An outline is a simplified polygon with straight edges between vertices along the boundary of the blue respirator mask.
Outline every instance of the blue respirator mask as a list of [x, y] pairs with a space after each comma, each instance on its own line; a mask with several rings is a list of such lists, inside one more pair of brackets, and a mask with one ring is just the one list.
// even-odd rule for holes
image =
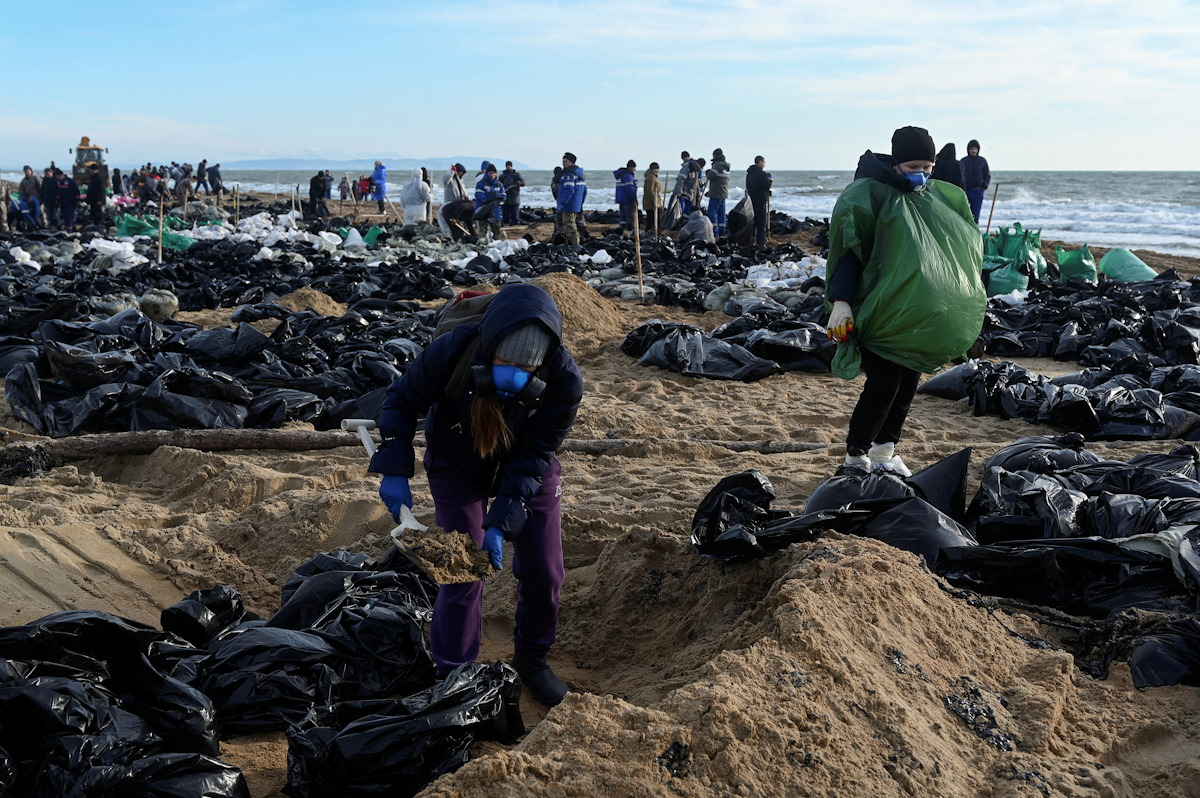
[[497, 395], [508, 398], [518, 395], [528, 385], [532, 377], [532, 373], [514, 365], [491, 365], [492, 382]]
[[931, 173], [921, 171], [911, 172], [902, 172], [903, 176], [908, 180], [915, 190], [919, 190], [924, 188], [931, 176]]

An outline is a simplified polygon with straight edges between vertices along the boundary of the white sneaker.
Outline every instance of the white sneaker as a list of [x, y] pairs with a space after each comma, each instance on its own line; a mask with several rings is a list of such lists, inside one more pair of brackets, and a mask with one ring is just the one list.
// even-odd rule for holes
[[902, 477], [910, 477], [912, 473], [899, 456], [895, 454], [895, 444], [890, 442], [881, 444], [873, 444], [867, 454], [870, 464], [870, 470], [874, 472], [887, 472]]
[[864, 455], [851, 455], [847, 454], [843, 463], [835, 472], [837, 476], [845, 473], [849, 470], [856, 470], [866, 474], [870, 472], [871, 468], [871, 463], [868, 457]]

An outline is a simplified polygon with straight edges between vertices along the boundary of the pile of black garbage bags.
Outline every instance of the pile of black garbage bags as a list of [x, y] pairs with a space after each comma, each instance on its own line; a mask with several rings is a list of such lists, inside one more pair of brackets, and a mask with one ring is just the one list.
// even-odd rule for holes
[[768, 297], [731, 298], [725, 303], [724, 312], [736, 318], [717, 327], [708, 335], [694, 325], [652, 319], [630, 332], [622, 343], [621, 350], [645, 366], [655, 366], [688, 376], [749, 382], [787, 371], [828, 371], [837, 347], [829, 338], [823, 322], [827, 315], [822, 297], [814, 292], [788, 308]]
[[[596, 281], [597, 267], [588, 259], [604, 250], [614, 291], [638, 268], [635, 243], [613, 234], [574, 245], [537, 243], [509, 248], [502, 262], [487, 254], [451, 261], [417, 255], [416, 244], [438, 251], [414, 226], [390, 225], [355, 257], [299, 240], [278, 240], [269, 247], [273, 256], [259, 259], [263, 245], [256, 241], [199, 240], [182, 250], [163, 250], [163, 263], [156, 263], [155, 241], [137, 238], [134, 249], [151, 261], [116, 269], [84, 245], [108, 233], [94, 226], [80, 233], [0, 233], [0, 370], [15, 414], [47, 436], [60, 437], [79, 432], [279, 426], [292, 421], [310, 422], [318, 429], [334, 429], [347, 417], [375, 417], [385, 389], [429, 342], [433, 311], [420, 310], [415, 300], [451, 299], [459, 286], [488, 281], [524, 280], [555, 272], [572, 272]], [[641, 252], [646, 286], [660, 304], [702, 310], [705, 297], [715, 286], [742, 278], [752, 259], [735, 247], [713, 244], [677, 247], [674, 241], [647, 238]], [[163, 290], [172, 292], [184, 312], [235, 306], [237, 329], [210, 330], [170, 319], [153, 321], [137, 307], [136, 297]], [[306, 286], [349, 306], [346, 315], [335, 318], [285, 310], [276, 300]], [[66, 245], [78, 250], [71, 259], [39, 263], [19, 260], [10, 250]], [[351, 226], [345, 218], [330, 218], [308, 222], [307, 233], [326, 233]], [[768, 253], [773, 258], [800, 258], [802, 253], [787, 244]], [[268, 318], [280, 321], [270, 336], [257, 331], [251, 323]], [[796, 343], [788, 338], [778, 343], [790, 352]], [[272, 208], [243, 207], [246, 215]]]
[[1104, 460], [1086, 448], [1080, 434], [1021, 438], [987, 459], [979, 489], [968, 503], [965, 495], [970, 454], [967, 448], [909, 477], [852, 470], [829, 479], [815, 490], [801, 513], [771, 508], [776, 493], [765, 475], [753, 470], [723, 478], [702, 500], [692, 521], [692, 541], [699, 554], [733, 562], [765, 556], [795, 542], [812, 541], [828, 529], [871, 538], [919, 555], [930, 569], [958, 588], [1054, 610], [1114, 628], [1113, 619], [1132, 612], [1153, 613], [1154, 623], [1141, 627], [1136, 638], [1107, 647], [1108, 660], [1095, 666], [1105, 670], [1115, 656], [1128, 661], [1137, 687], [1200, 683], [1200, 450], [1185, 444], [1167, 454], [1142, 454], [1124, 462]]
[[321, 553], [295, 571], [282, 589], [282, 607], [267, 620], [245, 610], [239, 592], [225, 585], [197, 592], [162, 613], [161, 630], [102, 612], [69, 610], [0, 631], [0, 795], [39, 798], [122, 796], [249, 798], [242, 772], [220, 760], [220, 739], [284, 729], [288, 738], [288, 795], [303, 798], [415, 794], [439, 775], [461, 766], [476, 738], [513, 742], [524, 732], [515, 670], [503, 663], [465, 665], [438, 681], [421, 631], [431, 616], [437, 587], [396, 550], [382, 561], [344, 552]]
[[967, 402], [976, 416], [988, 415], [1022, 419], [1030, 423], [1051, 425], [1078, 434], [1089, 440], [1153, 440], [1175, 438], [1200, 441], [1200, 365], [1150, 366], [1146, 360], [1130, 358], [1110, 367], [1090, 367], [1079, 372], [1049, 378], [1008, 361], [994, 363], [984, 360], [970, 360], [932, 377], [921, 385], [917, 392]]

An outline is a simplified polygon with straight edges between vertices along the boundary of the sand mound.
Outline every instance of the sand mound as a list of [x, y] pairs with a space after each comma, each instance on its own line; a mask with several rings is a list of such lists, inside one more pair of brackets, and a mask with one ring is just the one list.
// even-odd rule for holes
[[324, 293], [308, 287], [303, 287], [279, 298], [275, 303], [293, 312], [301, 312], [307, 310], [311, 310], [323, 316], [341, 317], [347, 312], [347, 304], [337, 302]]
[[563, 336], [566, 347], [573, 354], [586, 356], [597, 350], [612, 348], [613, 341], [620, 343], [628, 329], [625, 317], [611, 301], [601, 296], [589, 285], [576, 275], [567, 273], [555, 273], [536, 278], [533, 283], [543, 288], [552, 296], [563, 318]]

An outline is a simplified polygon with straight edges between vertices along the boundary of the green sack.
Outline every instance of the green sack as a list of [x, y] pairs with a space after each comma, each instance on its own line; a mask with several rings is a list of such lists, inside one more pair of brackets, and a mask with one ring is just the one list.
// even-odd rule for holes
[[344, 241], [349, 235], [349, 229], [345, 227], [340, 227], [335, 230], [341, 237]]
[[135, 215], [129, 214], [119, 214], [116, 218], [116, 228], [119, 237], [130, 237], [138, 235], [156, 235], [158, 230], [157, 224], [151, 225], [141, 218]]
[[1061, 246], [1056, 246], [1056, 258], [1060, 273], [1059, 284], [1066, 284], [1070, 279], [1079, 278], [1094, 284], [1098, 281], [1096, 264], [1093, 256], [1087, 246], [1083, 245], [1080, 249], [1073, 251], [1064, 250]]
[[1027, 264], [1029, 273], [1042, 280], [1046, 277], [1047, 262], [1041, 251], [1041, 230], [1031, 231], [1024, 229], [1019, 222], [1014, 224], [1011, 234], [1007, 229], [1000, 229], [997, 240], [998, 254], [1018, 264]]
[[164, 231], [162, 241], [163, 247], [177, 251], [182, 251], [187, 249], [196, 242], [195, 240], [181, 234]]
[[1154, 279], [1158, 274], [1139, 258], [1127, 249], [1117, 248], [1111, 250], [1102, 257], [1099, 263], [1099, 271], [1114, 280], [1122, 282], [1133, 282]]
[[378, 237], [383, 231], [378, 225], [374, 225], [370, 229], [363, 237], [364, 244], [373, 245], [376, 241]]
[[848, 341], [840, 343], [832, 365], [833, 374], [851, 380], [860, 372], [860, 345], [893, 362], [918, 371], [936, 372], [948, 361], [964, 355], [977, 339], [983, 322], [986, 298], [980, 276], [983, 255], [981, 238], [962, 190], [948, 183], [932, 180], [922, 192], [905, 192], [880, 181], [865, 177], [852, 183], [839, 195], [831, 220], [827, 283], [831, 283], [840, 258], [851, 250], [864, 266], [852, 304], [856, 327]]
[[1010, 293], [1014, 291], [1022, 291], [1028, 288], [1029, 278], [1022, 266], [1009, 260], [1006, 264], [989, 272], [987, 276], [987, 295], [992, 296]]

